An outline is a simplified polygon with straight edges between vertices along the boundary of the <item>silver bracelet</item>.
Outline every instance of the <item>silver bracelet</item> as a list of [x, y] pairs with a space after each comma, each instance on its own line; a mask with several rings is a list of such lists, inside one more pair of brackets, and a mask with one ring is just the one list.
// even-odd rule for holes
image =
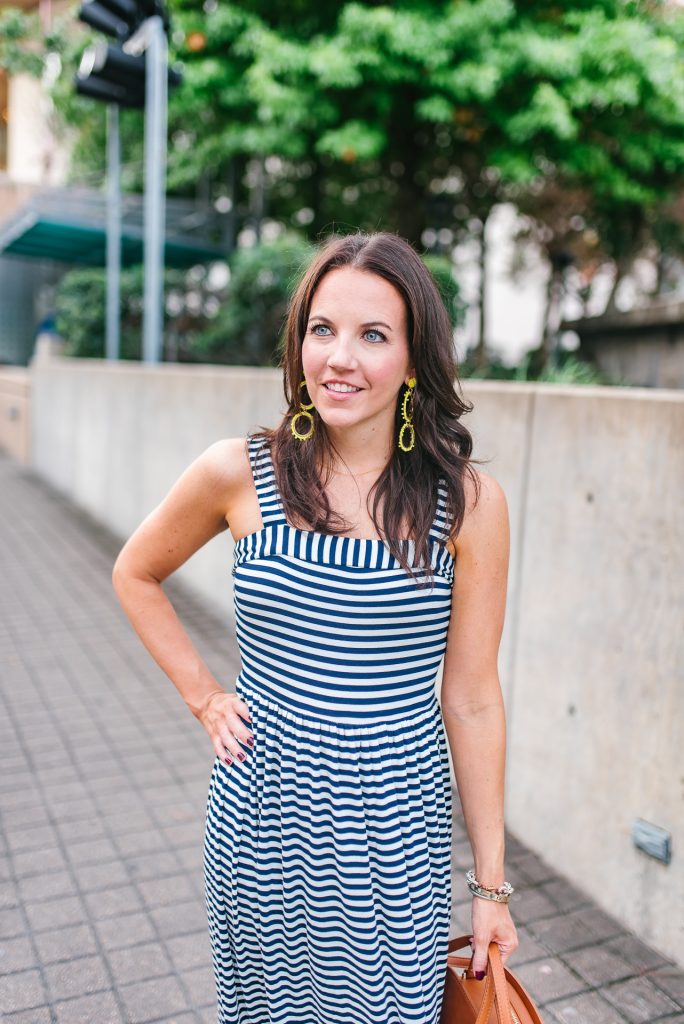
[[506, 881], [500, 886], [494, 889], [483, 887], [476, 877], [474, 867], [466, 873], [466, 878], [468, 883], [468, 887], [473, 894], [483, 898], [499, 902], [508, 903], [511, 895], [515, 890], [511, 883]]

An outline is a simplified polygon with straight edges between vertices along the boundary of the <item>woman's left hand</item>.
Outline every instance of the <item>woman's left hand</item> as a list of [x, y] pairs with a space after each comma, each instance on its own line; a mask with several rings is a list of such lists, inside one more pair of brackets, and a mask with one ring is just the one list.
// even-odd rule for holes
[[472, 925], [471, 945], [474, 951], [472, 970], [484, 974], [487, 967], [489, 943], [493, 941], [497, 943], [503, 964], [519, 945], [516, 929], [511, 917], [508, 904], [485, 899], [474, 895], [471, 909]]

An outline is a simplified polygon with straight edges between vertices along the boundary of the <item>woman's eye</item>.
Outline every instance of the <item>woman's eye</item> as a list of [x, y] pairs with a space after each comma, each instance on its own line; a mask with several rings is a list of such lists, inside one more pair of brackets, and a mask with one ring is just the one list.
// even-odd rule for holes
[[[366, 336], [370, 335], [374, 335], [374, 338], [370, 338], [368, 339], [374, 343], [387, 341], [386, 336], [380, 330], [370, 329], [365, 332]], [[320, 323], [311, 325], [310, 330], [314, 336], [323, 337], [328, 336], [317, 333], [321, 328], [329, 332], [329, 326]]]

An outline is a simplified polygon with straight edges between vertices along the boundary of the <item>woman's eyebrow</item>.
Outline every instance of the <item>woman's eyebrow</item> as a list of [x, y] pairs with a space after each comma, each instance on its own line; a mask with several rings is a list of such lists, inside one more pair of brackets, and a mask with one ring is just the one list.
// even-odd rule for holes
[[[359, 325], [362, 327], [368, 327], [377, 325], [382, 326], [391, 331], [393, 330], [391, 326], [380, 320], [374, 320]], [[323, 315], [317, 314], [311, 314], [308, 322], [314, 319], [323, 320], [332, 325], [333, 321]]]

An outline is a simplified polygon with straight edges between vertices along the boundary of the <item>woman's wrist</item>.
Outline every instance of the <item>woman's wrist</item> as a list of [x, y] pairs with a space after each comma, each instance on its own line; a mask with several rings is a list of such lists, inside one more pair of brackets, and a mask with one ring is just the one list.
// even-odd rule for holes
[[190, 708], [194, 716], [201, 721], [211, 701], [217, 696], [221, 694], [226, 695], [227, 691], [220, 689], [214, 689], [204, 696], [199, 706], [190, 705]]
[[503, 884], [505, 880], [504, 866], [502, 862], [481, 862], [475, 859], [474, 864], [475, 875], [484, 887], [497, 887]]
[[475, 874], [483, 888], [497, 888], [504, 884], [505, 876], [503, 871], [491, 872], [480, 871], [476, 866], [475, 870]]

